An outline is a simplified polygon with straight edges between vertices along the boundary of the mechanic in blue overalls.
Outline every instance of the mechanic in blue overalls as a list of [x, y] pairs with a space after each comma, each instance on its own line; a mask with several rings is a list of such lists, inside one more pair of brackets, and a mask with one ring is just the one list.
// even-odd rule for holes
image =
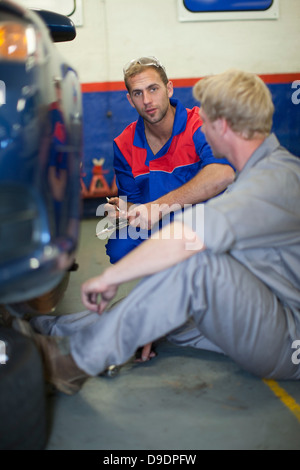
[[234, 179], [234, 171], [226, 159], [215, 159], [201, 129], [202, 123], [199, 116], [199, 108], [187, 109], [177, 100], [173, 99], [173, 83], [168, 79], [164, 66], [154, 57], [142, 57], [128, 63], [124, 68], [124, 80], [128, 91], [127, 98], [139, 115], [139, 119], [128, 126], [114, 141], [114, 166], [119, 197], [111, 198], [105, 208], [110, 218], [122, 218], [129, 221], [130, 225], [113, 233], [105, 247], [111, 263], [115, 263], [149, 236], [151, 228], [176, 208], [181, 208], [185, 205], [203, 202], [221, 193]]

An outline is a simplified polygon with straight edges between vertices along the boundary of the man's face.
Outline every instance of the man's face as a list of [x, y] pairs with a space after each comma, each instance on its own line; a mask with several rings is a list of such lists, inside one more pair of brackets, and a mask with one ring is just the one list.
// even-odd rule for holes
[[203, 123], [201, 129], [205, 136], [207, 141], [211, 148], [213, 153], [216, 158], [224, 158], [224, 151], [223, 146], [221, 140], [220, 128], [220, 124], [218, 120], [214, 121], [210, 121], [210, 120], [202, 108], [200, 108], [200, 117]]
[[169, 98], [173, 95], [173, 86], [170, 81], [166, 86], [160, 77], [159, 73], [154, 68], [150, 67], [147, 70], [129, 79], [128, 82], [130, 93], [126, 96], [133, 107], [134, 107], [142, 118], [150, 124], [154, 124], [160, 122], [165, 116], [170, 106]]

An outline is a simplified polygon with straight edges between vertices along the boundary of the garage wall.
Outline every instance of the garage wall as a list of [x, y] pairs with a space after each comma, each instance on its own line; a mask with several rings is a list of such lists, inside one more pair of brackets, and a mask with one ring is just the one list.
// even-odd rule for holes
[[175, 86], [175, 97], [180, 98], [186, 106], [193, 106], [192, 86], [198, 78], [208, 74], [220, 72], [230, 67], [242, 68], [262, 75], [272, 92], [276, 109], [274, 129], [283, 144], [300, 157], [300, 105], [292, 97], [296, 90], [291, 87], [296, 80], [300, 80], [300, 68], [298, 46], [300, 42], [300, 0], [279, 0], [279, 18], [275, 20], [236, 21], [180, 22], [178, 18], [177, 0], [82, 0], [83, 26], [77, 27], [77, 38], [72, 43], [58, 44], [59, 48], [77, 69], [82, 83], [84, 111], [84, 182], [88, 192], [95, 173], [100, 174], [99, 178], [109, 185], [104, 190], [113, 189], [112, 148], [112, 141], [123, 129], [126, 125], [137, 117], [134, 110], [128, 104], [123, 84], [122, 69], [123, 64], [136, 57], [143, 55], [155, 55], [163, 62]]
[[77, 29], [77, 38], [74, 43], [61, 45], [61, 49], [66, 52], [79, 71], [82, 82], [101, 82], [122, 80], [122, 66], [131, 59], [144, 54], [157, 55], [165, 65], [171, 78], [184, 78], [197, 77], [208, 74], [221, 72], [226, 68], [233, 66], [264, 74], [275, 73], [299, 72], [299, 53], [296, 46], [300, 43], [300, 0], [279, 0], [279, 20], [196, 22], [181, 23], [178, 19], [177, 0], [83, 0], [83, 26]]

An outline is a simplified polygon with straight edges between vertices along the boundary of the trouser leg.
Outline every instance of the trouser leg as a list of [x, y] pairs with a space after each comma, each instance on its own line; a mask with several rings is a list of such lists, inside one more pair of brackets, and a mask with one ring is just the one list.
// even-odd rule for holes
[[[149, 232], [145, 230], [135, 229], [136, 233], [135, 237], [130, 236], [130, 234], [133, 229], [128, 227], [116, 231], [111, 238], [110, 238], [105, 246], [106, 250], [106, 253], [110, 260], [110, 264], [114, 264], [142, 243], [149, 236]], [[141, 236], [138, 236], [139, 232], [141, 233]]]
[[205, 269], [199, 268], [195, 278], [197, 283], [199, 295], [198, 300], [194, 297], [193, 312], [194, 321], [202, 334], [247, 371], [259, 376], [281, 379], [300, 379], [300, 366], [293, 364], [291, 359], [293, 338], [291, 338], [290, 331], [300, 331], [300, 320], [292, 315], [291, 311], [283, 306], [273, 292], [244, 266], [227, 254], [215, 256], [209, 256], [205, 253]]
[[190, 318], [184, 325], [167, 335], [167, 340], [176, 345], [182, 347], [192, 347], [198, 349], [202, 349], [220, 353], [224, 353], [221, 349], [210, 341], [201, 333], [197, 327], [194, 319]]
[[[85, 310], [83, 311], [70, 314], [58, 315], [43, 315], [34, 317], [30, 320], [30, 324], [36, 332], [44, 335], [51, 336], [69, 336], [73, 334], [77, 331], [83, 328], [96, 322], [99, 318], [99, 314], [96, 313], [89, 310]], [[113, 303], [109, 308], [109, 310], [122, 301], [122, 299], [120, 299]]]
[[110, 259], [111, 264], [114, 264], [138, 246], [144, 241], [152, 236], [155, 231], [164, 226], [169, 224], [173, 219], [173, 214], [168, 214], [154, 227], [150, 230], [142, 229], [138, 227], [130, 227], [132, 226], [125, 227], [119, 230], [116, 230], [110, 238], [105, 246], [107, 255]]
[[134, 289], [124, 301], [110, 312], [104, 313], [96, 322], [80, 331], [70, 337], [71, 352], [79, 367], [92, 375], [96, 375], [112, 364], [121, 364], [130, 358], [137, 348], [161, 337], [180, 327], [192, 316], [201, 334], [248, 371], [260, 376], [279, 378], [300, 378], [300, 367], [292, 363], [291, 358], [292, 353], [286, 313], [274, 294], [242, 265], [228, 255], [213, 255], [206, 252], [200, 253], [172, 268], [159, 273], [144, 280]]
[[88, 310], [83, 311], [70, 314], [51, 316], [41, 316], [33, 317], [30, 321], [31, 326], [38, 332], [45, 335], [58, 336], [69, 336], [73, 334], [77, 331], [89, 325], [98, 320], [99, 316], [97, 313], [92, 312]]
[[175, 328], [180, 326], [187, 321], [189, 314], [189, 305], [193, 290], [193, 285], [191, 278], [198, 261], [194, 257], [189, 260], [192, 269], [183, 270], [181, 264], [145, 279], [138, 284], [123, 301], [109, 312], [105, 312], [99, 317], [97, 322], [70, 337], [71, 353], [79, 367], [91, 375], [97, 375], [111, 365], [120, 365], [127, 361], [138, 348], [163, 336]]

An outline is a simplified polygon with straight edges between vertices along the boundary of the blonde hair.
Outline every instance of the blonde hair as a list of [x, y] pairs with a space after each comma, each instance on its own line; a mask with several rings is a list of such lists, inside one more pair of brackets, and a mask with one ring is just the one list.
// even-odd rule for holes
[[206, 77], [198, 82], [194, 87], [193, 92], [194, 96], [200, 103], [204, 111], [210, 120], [214, 121], [219, 118], [224, 118], [234, 132], [241, 134], [245, 139], [252, 139], [255, 134], [269, 135], [271, 130], [274, 110], [271, 93], [263, 81], [255, 74], [232, 69], [223, 73], [213, 76]]

